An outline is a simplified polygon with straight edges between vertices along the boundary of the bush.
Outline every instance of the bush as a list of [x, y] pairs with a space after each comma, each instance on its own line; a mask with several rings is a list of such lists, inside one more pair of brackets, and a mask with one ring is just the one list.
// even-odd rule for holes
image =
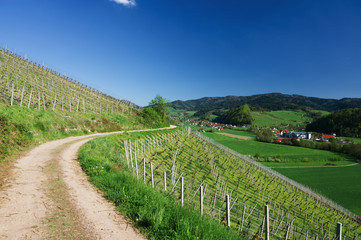
[[149, 126], [156, 127], [161, 127], [166, 126], [167, 123], [164, 122], [162, 118], [156, 110], [152, 108], [147, 108], [143, 110], [143, 113], [144, 123]]

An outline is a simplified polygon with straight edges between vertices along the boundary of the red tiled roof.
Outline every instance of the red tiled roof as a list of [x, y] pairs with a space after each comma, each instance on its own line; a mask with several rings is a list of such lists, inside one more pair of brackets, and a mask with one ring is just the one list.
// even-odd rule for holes
[[335, 136], [332, 135], [322, 134], [322, 138], [333, 138]]

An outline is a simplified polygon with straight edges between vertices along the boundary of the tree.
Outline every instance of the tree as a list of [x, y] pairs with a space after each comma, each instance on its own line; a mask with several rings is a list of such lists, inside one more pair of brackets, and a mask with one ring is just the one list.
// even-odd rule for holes
[[168, 111], [168, 107], [172, 106], [171, 105], [171, 104], [168, 100], [163, 98], [163, 97], [159, 95], [155, 95], [157, 96], [152, 100], [149, 102], [149, 106], [156, 110], [159, 114], [166, 114]]
[[144, 117], [148, 120], [152, 120], [153, 122], [157, 122], [160, 124], [165, 124], [165, 125], [169, 124], [169, 119], [167, 115], [168, 111], [168, 107], [171, 107], [171, 103], [170, 102], [159, 95], [157, 95], [154, 99], [149, 102], [149, 108], [144, 109]]
[[236, 124], [234, 125], [252, 124], [253, 119], [251, 115], [251, 111], [248, 105], [246, 104], [235, 108], [233, 108], [222, 115], [215, 120], [222, 123], [223, 123]]

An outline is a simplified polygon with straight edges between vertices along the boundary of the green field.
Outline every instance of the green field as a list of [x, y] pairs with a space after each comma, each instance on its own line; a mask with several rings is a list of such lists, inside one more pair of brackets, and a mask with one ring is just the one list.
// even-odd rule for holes
[[256, 137], [256, 134], [253, 133], [248, 131], [241, 131], [229, 129], [225, 129], [224, 131], [221, 131], [227, 133], [241, 136]]
[[314, 168], [279, 168], [275, 170], [292, 179], [311, 188], [357, 214], [361, 216], [361, 164], [347, 167], [336, 167], [324, 168], [320, 167]]
[[179, 109], [175, 109], [171, 107], [169, 108], [167, 109], [169, 109], [169, 113], [168, 113], [170, 117], [177, 117], [181, 119], [186, 118], [193, 118], [193, 115], [197, 112], [195, 111], [187, 111]]
[[211, 114], [209, 118], [210, 121], [214, 121], [218, 116], [217, 115]]
[[[254, 125], [262, 127], [272, 127], [287, 126], [288, 124], [297, 125], [304, 125], [306, 121], [307, 122], [311, 122], [312, 118], [308, 116], [307, 115], [304, 111], [298, 111], [285, 110], [281, 111], [259, 112], [252, 112], [252, 116], [254, 119]], [[320, 115], [325, 115], [329, 112], [313, 110], [313, 112], [318, 112], [322, 114]]]
[[249, 155], [253, 156], [257, 154], [263, 157], [269, 158], [270, 157], [276, 157], [280, 160], [278, 161], [263, 162], [264, 165], [271, 166], [283, 166], [286, 162], [286, 165], [293, 165], [309, 166], [331, 164], [349, 164], [354, 162], [353, 158], [344, 154], [321, 150], [313, 149], [284, 145], [267, 143], [255, 141], [251, 141], [243, 140], [217, 134], [205, 132], [204, 135], [227, 147], [235, 151], [244, 155]]
[[351, 138], [347, 137], [349, 138], [341, 138], [355, 143], [361, 143], [361, 138]]

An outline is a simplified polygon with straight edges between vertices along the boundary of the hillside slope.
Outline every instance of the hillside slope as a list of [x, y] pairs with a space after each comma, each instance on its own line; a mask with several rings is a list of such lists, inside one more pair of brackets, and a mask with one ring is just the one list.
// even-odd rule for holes
[[355, 108], [353, 109], [346, 109], [335, 112], [331, 114], [318, 119], [307, 125], [307, 131], [321, 132], [330, 134], [335, 132], [339, 136], [352, 137], [361, 138], [361, 108]]
[[0, 161], [17, 151], [51, 140], [77, 135], [82, 135], [97, 132], [115, 131], [131, 129], [141, 129], [147, 127], [159, 127], [163, 124], [156, 122], [150, 117], [144, 115], [142, 109], [129, 101], [117, 99], [107, 95], [47, 68], [4, 49], [0, 49]]
[[261, 94], [249, 96], [237, 96], [215, 97], [209, 97], [193, 100], [182, 101], [180, 100], [172, 102], [172, 107], [176, 109], [181, 109], [191, 111], [204, 109], [208, 110], [219, 109], [229, 109], [241, 105], [246, 104], [266, 110], [293, 110], [307, 108], [328, 111], [336, 111], [341, 109], [361, 107], [361, 98], [344, 98], [339, 100], [335, 99], [327, 99], [312, 97], [307, 97], [299, 95], [290, 95], [278, 93], [270, 93], [268, 94]]
[[29, 108], [48, 110], [57, 110], [75, 112], [109, 113], [120, 112], [129, 112], [140, 108], [129, 101], [116, 99], [92, 88], [65, 76], [51, 69], [30, 61], [4, 49], [0, 49], [0, 101], [12, 106], [17, 105]]

